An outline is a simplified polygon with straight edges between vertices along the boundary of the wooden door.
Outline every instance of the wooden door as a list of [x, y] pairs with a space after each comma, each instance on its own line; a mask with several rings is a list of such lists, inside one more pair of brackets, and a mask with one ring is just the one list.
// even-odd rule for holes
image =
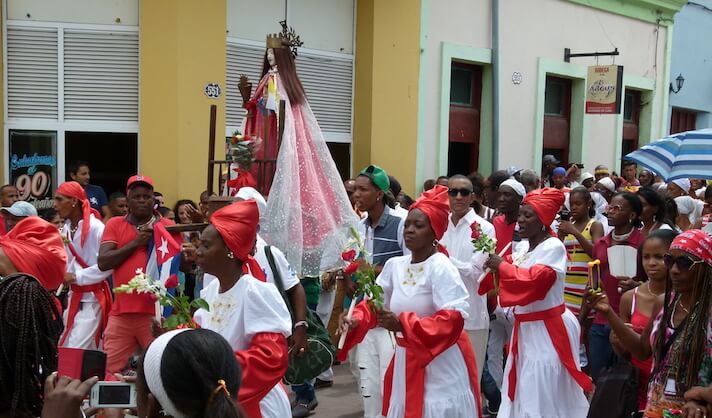
[[465, 63], [453, 62], [451, 66], [451, 77], [448, 144], [448, 175], [459, 174], [468, 174], [478, 169], [479, 151], [482, 84], [482, 67]]

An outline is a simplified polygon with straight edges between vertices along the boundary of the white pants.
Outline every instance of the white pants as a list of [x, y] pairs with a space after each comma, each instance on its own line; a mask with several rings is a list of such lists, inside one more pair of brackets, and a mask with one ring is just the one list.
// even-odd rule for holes
[[394, 355], [394, 342], [389, 332], [383, 328], [374, 328], [369, 331], [362, 342], [358, 346], [356, 357], [359, 372], [361, 393], [363, 401], [365, 418], [381, 418], [382, 405], [383, 401], [383, 380], [388, 367]]
[[[97, 346], [95, 337], [102, 315], [101, 307], [98, 302], [81, 302], [79, 310], [76, 315], [71, 329], [65, 329], [64, 334], [69, 333], [62, 347], [95, 350], [101, 348]], [[63, 315], [64, 324], [66, 328], [68, 317], [68, 308]]]
[[498, 306], [494, 312], [496, 318], [490, 322], [490, 332], [487, 350], [488, 362], [488, 368], [489, 372], [497, 384], [498, 387], [501, 391], [503, 375], [503, 360], [504, 362], [503, 349], [504, 345], [508, 343], [511, 337], [514, 319], [510, 307], [506, 311]]
[[484, 368], [484, 364], [488, 346], [489, 329], [481, 329], [479, 330], [466, 330], [474, 352], [477, 366], [478, 382], [481, 381], [482, 375]]

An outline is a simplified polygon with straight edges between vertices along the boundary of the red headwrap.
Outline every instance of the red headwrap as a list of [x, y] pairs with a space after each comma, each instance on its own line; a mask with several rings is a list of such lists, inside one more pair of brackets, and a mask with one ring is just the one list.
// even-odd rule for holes
[[712, 237], [701, 230], [697, 229], [691, 229], [675, 237], [669, 249], [681, 250], [701, 259], [710, 266], [712, 266]]
[[522, 204], [531, 206], [539, 219], [551, 234], [550, 224], [551, 225], [565, 200], [565, 195], [561, 190], [554, 188], [544, 188], [542, 189], [537, 189], [530, 192], [524, 197]]
[[[437, 184], [435, 187], [422, 193], [422, 195], [411, 205], [410, 210], [417, 209], [421, 210], [428, 218], [437, 240], [441, 239], [448, 227], [449, 211], [449, 199], [447, 194], [448, 188]], [[443, 246], [439, 244], [438, 249], [443, 253], [447, 254]]]
[[63, 282], [66, 269], [67, 259], [62, 238], [55, 226], [36, 216], [30, 216], [17, 223], [8, 234], [0, 238], [0, 247], [10, 260], [18, 272], [30, 274], [36, 277], [46, 289], [53, 290], [60, 286]]
[[70, 198], [74, 198], [78, 200], [82, 210], [82, 219], [83, 223], [81, 232], [82, 232], [80, 244], [83, 247], [89, 233], [90, 223], [90, 214], [92, 213], [92, 209], [84, 189], [77, 181], [69, 181], [61, 184], [57, 189], [56, 194], [58, 194]]
[[243, 272], [251, 274], [262, 281], [266, 280], [263, 270], [252, 256], [252, 251], [255, 245], [259, 220], [259, 211], [255, 200], [246, 200], [233, 203], [216, 211], [211, 215], [210, 222], [216, 229], [221, 236], [226, 245], [238, 260], [243, 261]]

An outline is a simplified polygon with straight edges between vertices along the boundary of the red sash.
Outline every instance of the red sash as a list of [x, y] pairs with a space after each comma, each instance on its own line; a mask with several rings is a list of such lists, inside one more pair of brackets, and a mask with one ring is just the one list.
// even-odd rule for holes
[[590, 377], [577, 368], [568, 336], [562, 317], [565, 311], [565, 305], [562, 304], [556, 307], [542, 311], [529, 313], [519, 314], [515, 313], [515, 320], [511, 345], [510, 352], [513, 361], [508, 378], [509, 387], [508, 392], [509, 399], [513, 401], [515, 392], [517, 378], [516, 374], [518, 355], [518, 335], [519, 327], [522, 322], [544, 321], [546, 328], [555, 350], [564, 366], [579, 386], [585, 391], [592, 391], [592, 383]]
[[97, 284], [81, 286], [73, 284], [71, 286], [72, 294], [68, 308], [68, 316], [64, 334], [61, 339], [60, 346], [64, 345], [65, 341], [72, 329], [76, 315], [79, 311], [81, 300], [84, 293], [90, 292], [94, 294], [97, 299], [102, 311], [100, 319], [100, 323], [95, 336], [95, 340], [98, 347], [104, 329], [107, 323], [110, 310], [111, 310], [112, 300], [111, 293], [107, 281], [103, 281]]
[[[68, 315], [65, 330], [60, 342], [60, 346], [64, 345], [66, 339], [71, 331], [76, 316], [79, 311], [81, 300], [84, 293], [90, 292], [94, 294], [97, 299], [102, 311], [100, 319], [100, 323], [95, 336], [95, 340], [98, 347], [104, 329], [107, 323], [109, 313], [111, 309], [112, 301], [111, 291], [106, 280], [96, 284], [82, 286], [74, 284], [71, 285], [72, 295], [68, 309]], [[84, 269], [89, 267], [88, 263], [79, 255], [70, 239], [66, 239], [66, 245], [79, 265]]]

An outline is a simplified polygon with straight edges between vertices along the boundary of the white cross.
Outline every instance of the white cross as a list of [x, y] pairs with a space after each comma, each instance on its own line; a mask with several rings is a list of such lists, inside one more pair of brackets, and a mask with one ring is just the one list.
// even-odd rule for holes
[[167, 240], [165, 238], [161, 238], [161, 244], [159, 248], [158, 249], [162, 254], [162, 258], [165, 258], [167, 253], [169, 252]]

